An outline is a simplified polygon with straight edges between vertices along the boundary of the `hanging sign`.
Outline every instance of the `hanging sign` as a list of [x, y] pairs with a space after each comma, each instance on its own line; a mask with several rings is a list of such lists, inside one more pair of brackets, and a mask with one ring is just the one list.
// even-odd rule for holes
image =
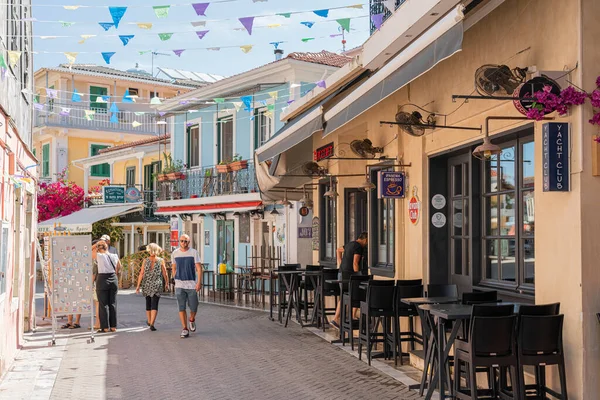
[[117, 186], [104, 186], [103, 189], [104, 204], [114, 204], [125, 203], [125, 187]]
[[543, 124], [543, 151], [542, 155], [543, 171], [543, 192], [556, 191], [569, 192], [570, 165], [569, 154], [569, 123], [563, 123], [552, 122]]
[[127, 203], [136, 203], [141, 201], [142, 197], [140, 190], [135, 187], [128, 187], [125, 192], [125, 199]]
[[437, 228], [441, 228], [445, 226], [446, 224], [446, 216], [440, 212], [436, 212], [432, 217], [432, 225]]
[[[526, 115], [528, 110], [535, 104], [535, 99], [532, 98], [532, 94], [543, 90], [546, 86], [550, 87], [550, 93], [560, 96], [561, 89], [559, 85], [553, 80], [545, 76], [539, 76], [531, 79], [517, 87], [513, 93], [513, 97], [517, 98], [513, 102], [514, 106], [521, 114]], [[544, 114], [548, 114], [548, 112], [544, 112]]]
[[333, 142], [318, 148], [314, 151], [314, 161], [318, 162], [325, 159], [331, 158], [334, 154], [334, 144]]
[[299, 208], [299, 215], [303, 217], [309, 216], [310, 210], [308, 207], [304, 206]]
[[319, 250], [320, 240], [319, 233], [320, 235], [319, 228], [320, 222], [319, 217], [313, 217], [312, 224], [312, 250]]
[[386, 171], [378, 171], [378, 199], [397, 199], [405, 197], [405, 192], [406, 176], [404, 172]]
[[418, 223], [420, 215], [420, 208], [421, 204], [417, 196], [417, 188], [415, 185], [413, 188], [412, 195], [411, 199], [409, 201], [408, 210], [409, 218], [412, 224], [415, 225]]

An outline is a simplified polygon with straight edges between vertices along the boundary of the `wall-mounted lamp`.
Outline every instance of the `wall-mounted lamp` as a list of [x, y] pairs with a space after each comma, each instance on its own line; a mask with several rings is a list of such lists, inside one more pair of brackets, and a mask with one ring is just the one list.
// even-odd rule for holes
[[324, 196], [327, 197], [334, 199], [335, 198], [339, 196], [339, 195], [335, 189], [334, 185], [333, 184], [333, 179], [334, 178], [330, 177], [330, 189], [324, 193]]
[[269, 213], [272, 215], [280, 215], [280, 214], [276, 208], [272, 208], [274, 209]]

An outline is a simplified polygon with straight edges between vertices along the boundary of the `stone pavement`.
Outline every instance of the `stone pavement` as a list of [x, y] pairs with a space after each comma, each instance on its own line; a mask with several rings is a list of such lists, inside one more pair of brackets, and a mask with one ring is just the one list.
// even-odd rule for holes
[[[198, 330], [187, 339], [179, 338], [180, 329], [175, 299], [161, 298], [156, 332], [151, 332], [145, 325], [144, 298], [129, 292], [123, 292], [118, 299], [119, 332], [112, 334], [97, 335], [94, 343], [87, 343], [89, 330], [68, 331], [59, 338], [55, 347], [47, 347], [48, 331], [29, 335], [28, 348], [20, 352], [18, 359], [0, 384], [0, 399], [163, 399], [192, 398], [216, 400], [245, 398], [250, 399], [416, 399], [419, 395], [396, 380], [295, 324], [286, 328], [270, 320], [265, 312], [201, 304], [198, 317]], [[84, 329], [90, 322], [83, 318]]]

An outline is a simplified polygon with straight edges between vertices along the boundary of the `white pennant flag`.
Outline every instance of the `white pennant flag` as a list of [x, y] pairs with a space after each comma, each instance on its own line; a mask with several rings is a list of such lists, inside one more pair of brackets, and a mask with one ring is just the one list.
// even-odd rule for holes
[[232, 103], [234, 106], [236, 110], [237, 111], [239, 112], [243, 104], [242, 102], [232, 102]]
[[382, 1], [385, 7], [392, 13], [394, 13], [396, 9], [395, 3], [397, 2], [394, 0], [384, 0]]
[[290, 88], [294, 88], [301, 87], [301, 84], [294, 84], [296, 83], [292, 84], [291, 83]]

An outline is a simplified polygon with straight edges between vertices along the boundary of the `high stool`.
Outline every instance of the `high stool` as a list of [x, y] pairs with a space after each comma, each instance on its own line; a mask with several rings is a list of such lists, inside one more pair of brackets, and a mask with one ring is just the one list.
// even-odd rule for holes
[[[393, 304], [395, 288], [393, 280], [370, 280], [367, 290], [366, 300], [360, 303], [359, 335], [358, 350], [360, 361], [362, 353], [362, 346], [366, 344], [367, 350], [368, 365], [371, 365], [372, 353], [372, 348], [374, 344], [383, 343], [384, 349], [384, 355], [387, 356], [388, 352], [386, 348], [385, 339], [386, 335], [390, 333], [391, 327], [391, 320], [394, 316], [394, 309]], [[378, 319], [383, 321], [382, 325], [383, 333], [377, 332], [377, 324], [373, 322]], [[396, 346], [396, 342], [392, 345]]]

